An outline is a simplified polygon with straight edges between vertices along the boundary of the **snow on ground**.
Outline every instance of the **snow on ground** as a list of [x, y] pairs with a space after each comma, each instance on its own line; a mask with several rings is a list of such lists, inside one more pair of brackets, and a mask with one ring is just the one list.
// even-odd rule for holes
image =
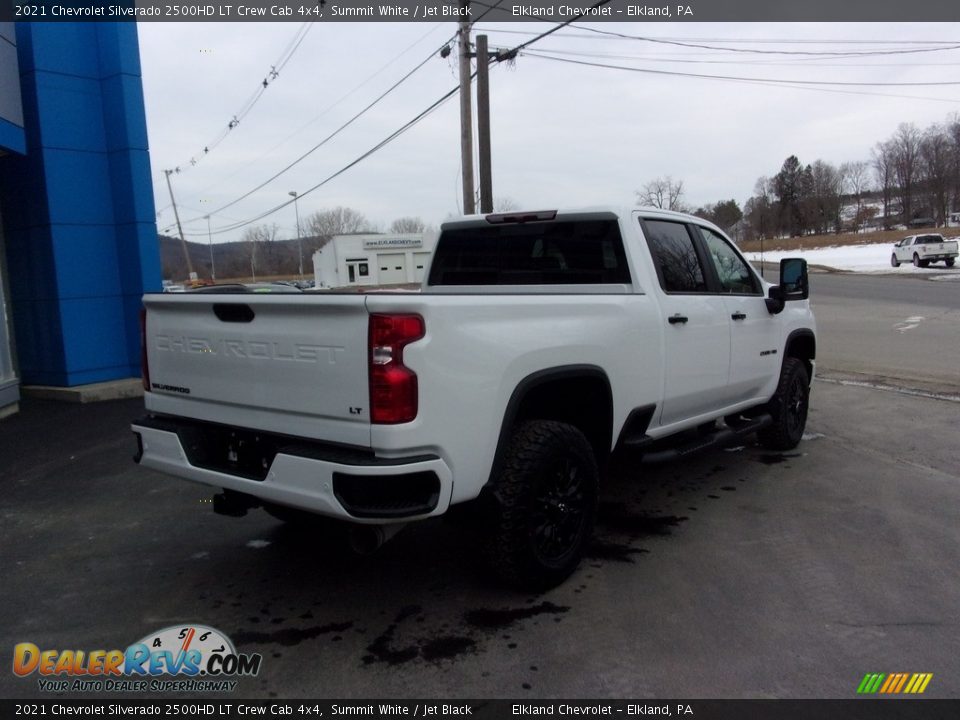
[[[880, 244], [845, 246], [765, 252], [763, 256], [764, 261], [774, 264], [784, 257], [804, 257], [811, 266], [815, 265], [839, 270], [867, 273], [919, 274], [937, 280], [960, 280], [960, 264], [953, 268], [947, 268], [940, 262], [921, 269], [902, 262], [899, 268], [891, 267], [892, 244]], [[752, 261], [760, 261], [760, 252], [746, 253], [746, 257]]]

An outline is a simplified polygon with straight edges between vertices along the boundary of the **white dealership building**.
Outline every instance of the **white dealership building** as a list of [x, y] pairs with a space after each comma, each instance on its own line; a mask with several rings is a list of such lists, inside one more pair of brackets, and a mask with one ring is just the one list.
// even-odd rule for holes
[[313, 259], [316, 287], [335, 288], [339, 287], [420, 283], [428, 269], [437, 238], [436, 233], [422, 234], [398, 234], [367, 234], [334, 236], [331, 240], [313, 255]]

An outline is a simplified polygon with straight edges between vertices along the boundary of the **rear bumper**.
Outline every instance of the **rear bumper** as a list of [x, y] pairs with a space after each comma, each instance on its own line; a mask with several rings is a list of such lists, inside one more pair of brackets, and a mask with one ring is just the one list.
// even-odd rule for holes
[[197, 447], [187, 446], [197, 423], [169, 418], [146, 417], [133, 423], [131, 427], [138, 439], [137, 462], [145, 467], [198, 483], [246, 494], [262, 500], [358, 523], [386, 523], [421, 519], [442, 514], [448, 509], [452, 492], [452, 472], [441, 458], [431, 455], [385, 460], [366, 453], [294, 442], [283, 444], [272, 456], [262, 478], [239, 475], [197, 460]]

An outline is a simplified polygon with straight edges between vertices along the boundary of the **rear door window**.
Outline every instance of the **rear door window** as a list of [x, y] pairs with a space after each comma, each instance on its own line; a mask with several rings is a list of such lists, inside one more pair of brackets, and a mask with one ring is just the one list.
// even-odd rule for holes
[[642, 221], [642, 225], [654, 262], [662, 289], [669, 293], [704, 293], [708, 290], [704, 270], [693, 239], [686, 224], [678, 222], [655, 220]]
[[631, 277], [617, 220], [599, 219], [508, 224], [446, 229], [439, 239], [428, 281], [431, 286], [454, 285], [540, 285], [631, 284]]

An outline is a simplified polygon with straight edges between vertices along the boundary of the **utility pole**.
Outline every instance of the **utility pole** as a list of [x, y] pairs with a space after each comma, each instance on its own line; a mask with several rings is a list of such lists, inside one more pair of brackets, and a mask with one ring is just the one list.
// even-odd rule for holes
[[294, 198], [296, 221], [296, 225], [298, 245], [299, 267], [299, 279], [303, 282], [303, 263], [302, 246], [301, 231], [298, 207], [298, 195], [297, 191], [291, 191], [287, 194]]
[[214, 259], [214, 255], [212, 247], [212, 235], [210, 225], [210, 215], [206, 215], [205, 218], [207, 220], [208, 230], [208, 243], [210, 256], [211, 270], [211, 280], [216, 281]]
[[[459, 22], [459, 41], [460, 45], [459, 64], [461, 133], [461, 152], [463, 203], [463, 213], [467, 215], [475, 214], [473, 171], [473, 155], [471, 89], [470, 36], [470, 22], [465, 19]], [[462, 17], [466, 18], [469, 7], [469, 0], [461, 0]]]
[[175, 200], [170, 179], [170, 175], [175, 171], [171, 170], [164, 170], [165, 175], [172, 206], [174, 211], [176, 221], [179, 235], [182, 245], [188, 269], [188, 278], [192, 279], [193, 269], [185, 239], [183, 233]]
[[492, 171], [491, 162], [489, 89], [489, 76], [488, 39], [486, 35], [477, 35], [477, 110], [479, 161], [480, 201], [480, 212], [484, 214], [493, 212]]

